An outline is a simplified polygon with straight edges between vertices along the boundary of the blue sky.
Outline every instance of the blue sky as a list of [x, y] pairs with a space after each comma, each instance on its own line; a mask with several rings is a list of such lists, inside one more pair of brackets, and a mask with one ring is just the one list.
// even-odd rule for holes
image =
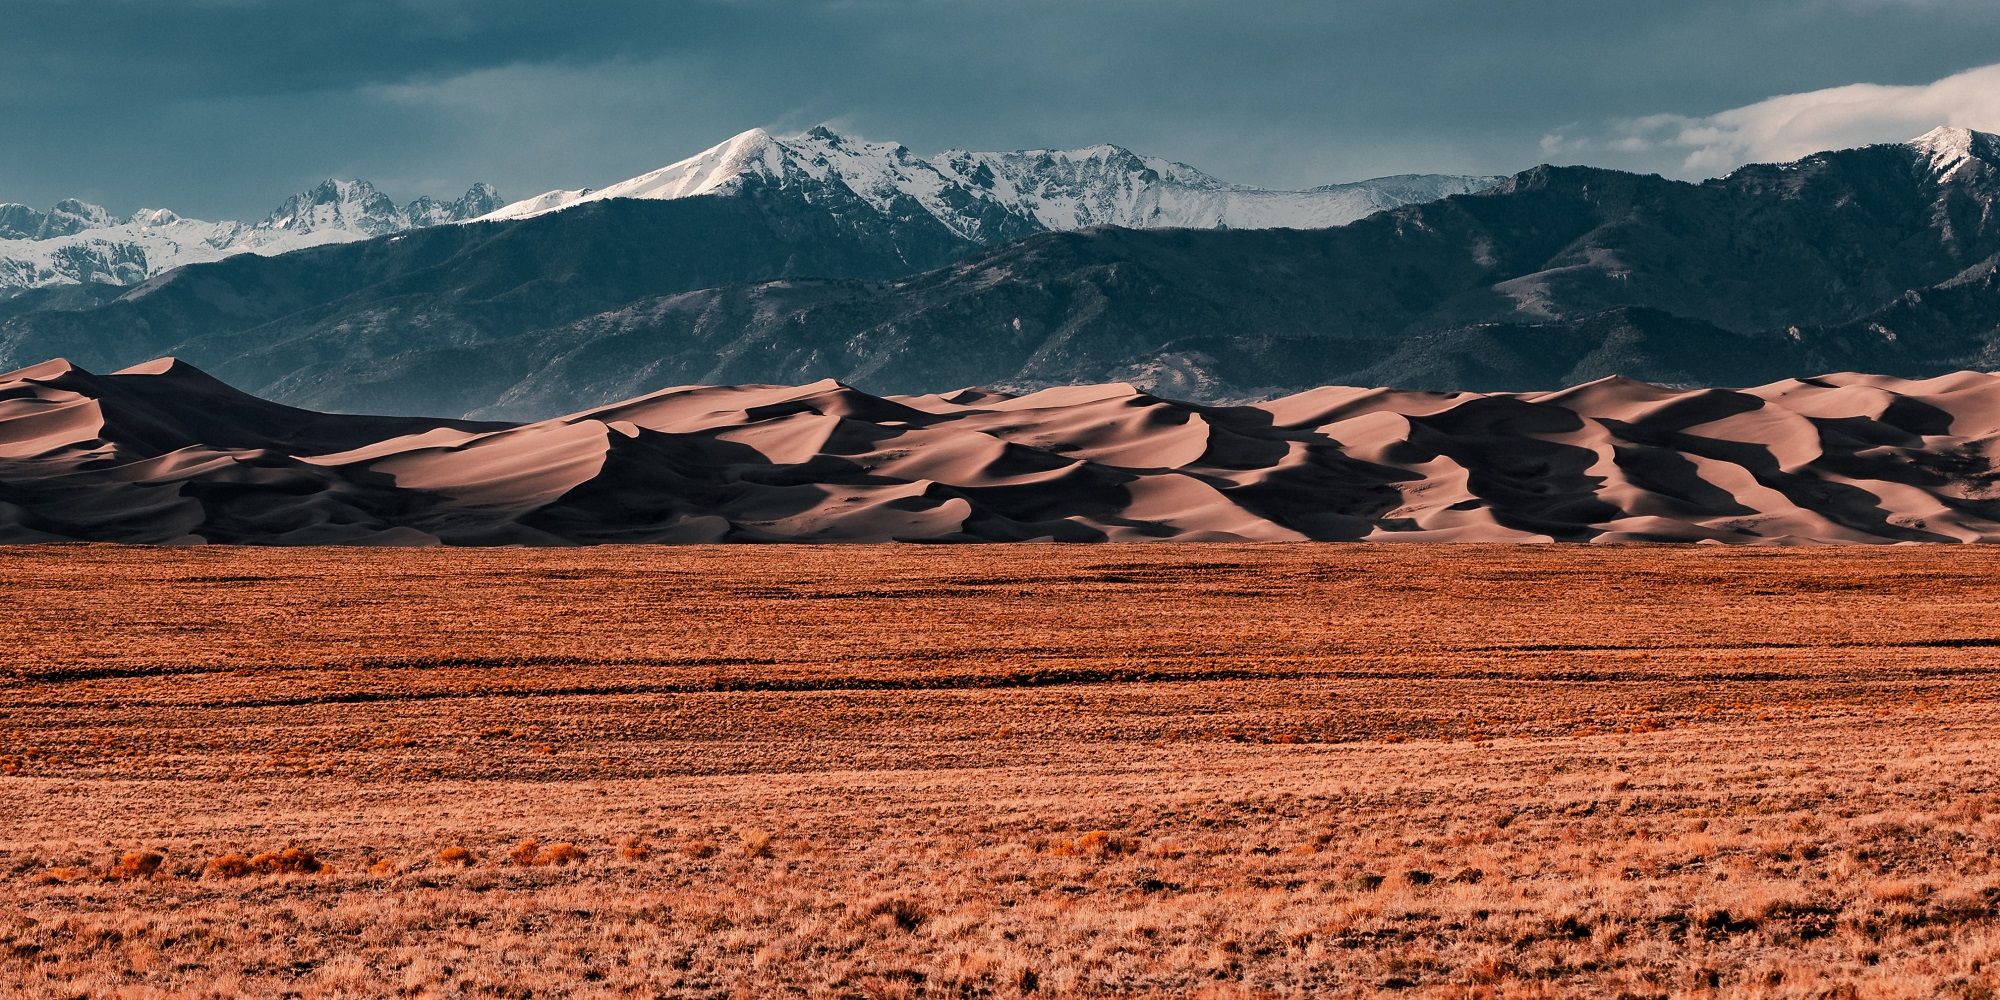
[[328, 175], [367, 177], [395, 198], [456, 194], [480, 179], [517, 198], [553, 187], [596, 186], [669, 162], [755, 125], [785, 132], [825, 121], [927, 153], [948, 147], [1015, 148], [1112, 142], [1191, 163], [1230, 181], [1300, 187], [1395, 172], [1505, 173], [1551, 159], [1696, 176], [1825, 145], [1905, 138], [1942, 121], [2000, 130], [2000, 45], [2000, 3], [1963, 0], [1495, 1], [1481, 0], [678, 0], [554, 3], [547, 0], [0, 0], [0, 200], [42, 205], [76, 195], [125, 211], [158, 205], [203, 218], [261, 216], [290, 192]]

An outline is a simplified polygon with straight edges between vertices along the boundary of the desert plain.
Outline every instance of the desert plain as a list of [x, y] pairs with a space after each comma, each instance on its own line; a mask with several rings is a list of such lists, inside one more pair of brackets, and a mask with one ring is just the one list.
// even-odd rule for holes
[[0, 548], [0, 994], [22, 998], [633, 997], [1992, 997], [2000, 987], [2000, 550], [1980, 546], [1765, 549], [1654, 546], [1170, 544], [1106, 546], [794, 546], [433, 549], [39, 546]]

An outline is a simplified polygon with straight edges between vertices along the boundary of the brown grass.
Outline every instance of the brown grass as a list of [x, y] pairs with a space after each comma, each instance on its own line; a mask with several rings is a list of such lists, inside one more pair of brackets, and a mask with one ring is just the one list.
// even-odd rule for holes
[[1354, 546], [485, 550], [481, 551], [0, 549], [0, 624], [10, 638], [0, 698], [0, 995], [30, 997], [1105, 997], [1993, 997], [2000, 971], [2000, 550], [1923, 549], [1798, 551]]

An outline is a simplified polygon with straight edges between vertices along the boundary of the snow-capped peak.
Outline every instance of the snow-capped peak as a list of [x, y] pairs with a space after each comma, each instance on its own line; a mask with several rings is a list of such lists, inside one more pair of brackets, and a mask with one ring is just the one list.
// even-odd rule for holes
[[798, 193], [808, 202], [854, 197], [887, 216], [927, 213], [957, 235], [978, 242], [993, 242], [1034, 232], [1111, 225], [1141, 228], [1174, 227], [1304, 228], [1340, 225], [1388, 207], [1491, 187], [1499, 177], [1398, 177], [1388, 184], [1366, 181], [1305, 191], [1270, 191], [1225, 183], [1183, 163], [1137, 154], [1118, 145], [1100, 144], [1073, 150], [1038, 149], [1007, 152], [947, 151], [925, 160], [901, 144], [869, 141], [823, 124], [784, 139], [754, 128], [684, 160], [597, 190], [557, 190], [498, 209], [485, 220], [525, 218], [586, 202], [619, 198], [670, 199], [735, 192], [752, 180]]
[[74, 199], [63, 200], [44, 213], [23, 205], [0, 204], [0, 295], [11, 289], [89, 282], [130, 285], [181, 264], [214, 260], [244, 252], [274, 254], [321, 244], [357, 240], [419, 227], [466, 220], [492, 211], [504, 202], [491, 185], [476, 184], [456, 201], [442, 202], [425, 197], [400, 208], [366, 181], [330, 179], [292, 196], [264, 220], [253, 225], [188, 219], [166, 209], [143, 208], [126, 219], [115, 218], [101, 207]]
[[781, 167], [774, 156], [775, 139], [762, 129], [752, 128], [695, 155], [641, 175], [602, 188], [556, 189], [501, 207], [478, 218], [477, 222], [526, 218], [574, 206], [582, 202], [621, 198], [668, 200], [715, 193], [749, 175], [776, 173]]
[[595, 193], [592, 198], [675, 199], [716, 192], [749, 176], [775, 176], [781, 174], [785, 166], [785, 148], [763, 129], [750, 129], [694, 156], [654, 171], [607, 187]]
[[479, 182], [471, 186], [464, 195], [455, 201], [442, 202], [423, 195], [402, 208], [407, 229], [469, 220], [486, 214], [505, 204], [498, 191], [489, 184]]
[[1907, 145], [1928, 158], [1932, 171], [1941, 178], [1954, 176], [1970, 167], [1977, 170], [1979, 166], [1990, 167], [2000, 162], [2000, 136], [1959, 127], [1940, 126], [1910, 141]]
[[255, 228], [265, 230], [283, 230], [304, 233], [325, 229], [351, 230], [372, 236], [407, 228], [407, 220], [401, 216], [395, 204], [366, 181], [329, 178], [312, 188], [294, 195]]

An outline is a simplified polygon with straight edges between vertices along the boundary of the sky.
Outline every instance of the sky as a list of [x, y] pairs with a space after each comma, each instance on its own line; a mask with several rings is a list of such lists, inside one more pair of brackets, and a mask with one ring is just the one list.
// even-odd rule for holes
[[1066, 147], [1108, 142], [1186, 162], [1235, 183], [1294, 188], [1400, 172], [1509, 173], [1540, 162], [1589, 163], [1694, 178], [1825, 148], [1908, 138], [1941, 123], [2000, 130], [2000, 3], [1984, 0], [780, 0], [0, 0], [0, 200], [43, 206], [75, 195], [122, 212], [158, 206], [201, 218], [260, 218], [291, 193], [328, 176], [367, 178], [392, 197], [453, 196], [484, 180], [514, 199], [558, 187], [601, 186], [684, 157], [754, 126], [791, 133], [824, 121], [868, 138], [902, 141], [916, 151]]

